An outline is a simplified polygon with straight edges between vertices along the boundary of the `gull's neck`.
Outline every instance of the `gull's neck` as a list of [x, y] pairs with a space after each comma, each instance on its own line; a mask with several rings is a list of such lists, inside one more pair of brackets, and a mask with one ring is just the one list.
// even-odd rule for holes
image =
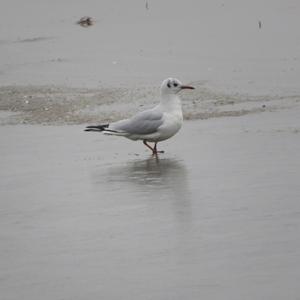
[[166, 112], [181, 112], [182, 110], [181, 105], [181, 101], [179, 97], [175, 94], [161, 94], [161, 100], [160, 104]]

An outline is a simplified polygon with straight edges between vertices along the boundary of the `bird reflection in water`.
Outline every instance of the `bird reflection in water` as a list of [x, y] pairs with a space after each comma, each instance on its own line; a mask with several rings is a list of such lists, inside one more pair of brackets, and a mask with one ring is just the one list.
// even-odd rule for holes
[[98, 169], [97, 174], [93, 175], [94, 184], [102, 198], [109, 188], [109, 197], [105, 201], [106, 205], [111, 205], [112, 203], [118, 207], [138, 207], [145, 214], [152, 218], [173, 222], [174, 226], [179, 226], [178, 230], [178, 234], [189, 232], [193, 216], [192, 210], [193, 202], [191, 195], [188, 178], [188, 173], [184, 161], [174, 158], [160, 158], [156, 156], [152, 156], [144, 160], [133, 160], [120, 165], [119, 161], [117, 166], [112, 165], [103, 169]]
[[136, 183], [151, 189], [165, 190], [173, 190], [177, 188], [176, 187], [180, 186], [185, 182], [186, 172], [184, 165], [179, 161], [175, 159], [161, 159], [157, 156], [153, 156], [147, 160], [141, 161], [134, 161], [130, 163], [127, 167], [127, 174], [130, 179]]
[[128, 162], [124, 165], [110, 168], [108, 174], [106, 174], [106, 178], [112, 185], [117, 184], [119, 188], [122, 186], [125, 192], [137, 194], [141, 197], [156, 200], [169, 198], [171, 197], [183, 204], [189, 197], [189, 191], [187, 177], [187, 170], [183, 162], [175, 158], [160, 158], [154, 155], [145, 160], [136, 160]]

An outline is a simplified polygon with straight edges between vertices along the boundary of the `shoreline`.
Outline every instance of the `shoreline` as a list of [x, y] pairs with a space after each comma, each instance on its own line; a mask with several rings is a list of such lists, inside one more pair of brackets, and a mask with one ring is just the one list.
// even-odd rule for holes
[[[9, 86], [0, 88], [0, 125], [34, 124], [55, 125], [67, 125], [108, 122], [130, 117], [137, 112], [155, 106], [159, 101], [159, 87], [142, 86], [133, 88], [102, 88], [98, 89], [72, 88], [53, 86]], [[192, 120], [240, 116], [284, 109], [299, 105], [300, 95], [271, 95], [251, 96], [247, 94], [229, 94], [215, 91], [208, 85], [202, 82], [192, 82], [191, 84], [197, 88], [191, 92], [181, 94], [183, 111], [185, 120]]]
[[[84, 299], [165, 300], [199, 299], [262, 300], [298, 299], [300, 294], [300, 242], [299, 238], [300, 218], [300, 84], [299, 3], [294, 0], [210, 1], [93, 0], [85, 1], [45, 1], [27, 0], [21, 8], [18, 0], [2, 0], [0, 14], [0, 238], [0, 297], [6, 300], [80, 300]], [[158, 148], [166, 152], [156, 157], [139, 141], [134, 142], [124, 138], [84, 132], [84, 126], [110, 122], [130, 117], [139, 111], [151, 108], [159, 102], [159, 85], [167, 77], [174, 77], [197, 88], [181, 94], [184, 119], [183, 127], [174, 137], [158, 144]], [[83, 16], [91, 18], [93, 25], [83, 28], [77, 24]]]

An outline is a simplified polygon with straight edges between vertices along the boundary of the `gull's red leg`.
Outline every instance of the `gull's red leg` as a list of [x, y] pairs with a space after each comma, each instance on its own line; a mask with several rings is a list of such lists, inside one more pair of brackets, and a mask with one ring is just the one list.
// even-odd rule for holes
[[143, 144], [151, 150], [153, 155], [157, 155], [159, 153], [164, 153], [164, 151], [158, 151], [157, 148], [157, 143], [154, 144], [154, 148], [153, 148], [148, 144], [146, 140], [143, 140]]
[[153, 154], [156, 154], [156, 152], [155, 148], [153, 148], [148, 144], [146, 140], [143, 140], [143, 144], [151, 150]]
[[164, 153], [164, 151], [160, 150], [162, 151], [158, 151], [157, 148], [157, 143], [155, 143], [154, 148], [154, 152], [155, 154], [160, 153]]

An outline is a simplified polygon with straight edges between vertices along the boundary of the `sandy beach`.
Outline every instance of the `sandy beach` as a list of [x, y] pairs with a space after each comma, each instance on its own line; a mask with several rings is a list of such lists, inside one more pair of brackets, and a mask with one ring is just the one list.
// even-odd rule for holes
[[[300, 255], [299, 229], [300, 223], [300, 138], [300, 73], [299, 4], [294, 1], [196, 1], [75, 1], [71, 6], [68, 0], [50, 2], [30, 0], [19, 10], [20, 2], [4, 0], [0, 12], [0, 269], [0, 300], [117, 299], [139, 300], [144, 299], [234, 299], [299, 299]], [[159, 84], [167, 76], [173, 76], [197, 88], [181, 95], [185, 120], [183, 128], [175, 137], [160, 144], [165, 153], [155, 157], [139, 142], [82, 131], [86, 125], [114, 121], [153, 106], [159, 99]], [[87, 29], [75, 23], [85, 15], [92, 16], [96, 23]]]

